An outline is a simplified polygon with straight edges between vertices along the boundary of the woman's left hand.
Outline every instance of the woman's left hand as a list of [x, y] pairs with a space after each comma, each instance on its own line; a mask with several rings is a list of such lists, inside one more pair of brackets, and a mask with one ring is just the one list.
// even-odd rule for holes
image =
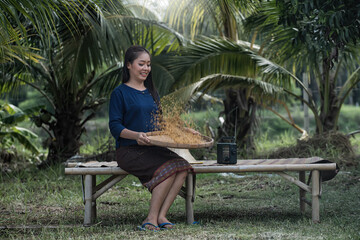
[[137, 137], [136, 140], [139, 145], [150, 145], [150, 140], [147, 136], [146, 133], [142, 132], [139, 132]]

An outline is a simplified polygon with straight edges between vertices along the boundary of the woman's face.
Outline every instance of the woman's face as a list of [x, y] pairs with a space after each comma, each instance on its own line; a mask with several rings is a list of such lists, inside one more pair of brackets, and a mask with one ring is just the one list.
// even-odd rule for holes
[[142, 53], [140, 53], [138, 57], [131, 63], [128, 63], [127, 66], [128, 70], [129, 68], [130, 80], [140, 81], [145, 81], [147, 77], [151, 70], [151, 66], [150, 57], [148, 53], [144, 52]]

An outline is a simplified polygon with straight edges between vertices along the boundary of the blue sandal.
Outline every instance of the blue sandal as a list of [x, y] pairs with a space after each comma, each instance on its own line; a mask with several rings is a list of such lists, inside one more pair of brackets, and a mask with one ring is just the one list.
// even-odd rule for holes
[[[137, 229], [141, 231], [151, 231], [156, 232], [159, 230], [156, 230], [156, 228], [159, 228], [159, 226], [157, 226], [149, 222], [147, 222], [141, 225], [142, 226], [137, 226]], [[147, 224], [148, 225], [155, 227], [155, 229], [153, 229], [146, 228]]]
[[159, 228], [162, 230], [171, 230], [172, 228], [173, 227], [169, 228], [165, 227], [167, 225], [169, 225], [174, 226], [175, 224], [169, 222], [166, 222], [159, 224]]

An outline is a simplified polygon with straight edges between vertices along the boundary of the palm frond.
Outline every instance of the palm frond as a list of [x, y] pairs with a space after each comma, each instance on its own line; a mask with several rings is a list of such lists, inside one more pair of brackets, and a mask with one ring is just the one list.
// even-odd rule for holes
[[[258, 54], [249, 48], [250, 44], [242, 42], [235, 43], [224, 39], [208, 38], [204, 38], [185, 47], [180, 51], [179, 56], [169, 57], [168, 61], [163, 63], [164, 67], [177, 79], [172, 89], [176, 89], [196, 82], [201, 78], [211, 74], [219, 73], [240, 76], [245, 76], [254, 79], [261, 77], [262, 80], [285, 89], [289, 92], [291, 92], [296, 83], [310, 95], [309, 91], [297, 77], [285, 68]], [[312, 109], [316, 109], [316, 103], [311, 99], [309, 104]]]
[[[73, 92], [78, 86], [76, 85], [77, 81], [81, 81], [86, 79], [86, 75], [94, 69], [101, 69], [105, 63], [112, 64], [121, 58], [122, 52], [121, 50], [125, 48], [127, 42], [122, 40], [122, 38], [116, 38], [120, 35], [116, 31], [113, 25], [109, 24], [105, 17], [105, 13], [98, 7], [95, 11], [92, 7], [88, 7], [86, 11], [84, 9], [84, 16], [78, 18], [79, 23], [78, 25], [81, 30], [82, 28], [81, 34], [76, 35], [75, 38], [70, 35], [68, 31], [62, 31], [61, 54], [57, 54], [53, 62], [59, 64], [66, 68], [66, 71], [62, 70], [62, 74], [66, 72], [67, 76], [62, 78], [74, 83], [69, 90]], [[68, 28], [61, 27], [66, 30]], [[76, 81], [72, 80], [74, 79], [79, 79]]]
[[[19, 129], [13, 128], [13, 129], [7, 132], [0, 132], [0, 137], [8, 137], [16, 139], [19, 143], [20, 143], [28, 150], [29, 150], [34, 153], [39, 153], [39, 151], [32, 141], [28, 139], [27, 135], [29, 134], [29, 130], [26, 131], [28, 132], [24, 132], [23, 129]], [[38, 136], [31, 132], [32, 133], [34, 137], [36, 137]]]
[[211, 38], [203, 38], [203, 39], [188, 45], [179, 52], [179, 56], [170, 57], [167, 62], [164, 62], [164, 66], [168, 69], [177, 81], [175, 88], [182, 85], [190, 84], [207, 75], [220, 72], [226, 74], [240, 75], [252, 77], [256, 75], [256, 66], [249, 56], [243, 53], [247, 51], [246, 47], [237, 44], [233, 42], [221, 39]]
[[171, 28], [164, 23], [160, 22], [154, 20], [125, 15], [110, 15], [107, 19], [114, 23], [119, 33], [126, 36], [129, 40], [128, 46], [136, 44], [137, 45], [141, 45], [145, 47], [151, 51], [152, 55], [159, 55], [165, 48], [167, 52], [177, 50], [179, 46], [183, 45], [188, 41], [182, 34]]
[[291, 78], [302, 85], [299, 79], [286, 69], [264, 57], [263, 57], [247, 47], [251, 45], [243, 42], [235, 43], [227, 40], [214, 38], [204, 38], [183, 48], [179, 56], [175, 56], [163, 65], [172, 73], [176, 79], [181, 79], [176, 83], [175, 87], [188, 84], [195, 81], [207, 75], [220, 72], [226, 74], [245, 76], [253, 78], [257, 76], [261, 76], [267, 81], [285, 88], [290, 88], [292, 84]]
[[340, 98], [339, 106], [341, 106], [351, 91], [360, 81], [360, 67], [358, 67], [349, 77], [345, 83], [342, 87], [339, 94]]
[[230, 19], [235, 20], [233, 30], [236, 29], [236, 26], [240, 26], [244, 17], [256, 10], [256, 7], [260, 1], [237, 0], [226, 1], [208, 0], [199, 0], [197, 1], [188, 0], [184, 1], [172, 1], [169, 8], [168, 8], [165, 16], [165, 20], [170, 26], [183, 34], [187, 37], [193, 40], [201, 36], [210, 36], [214, 35], [223, 37], [226, 36], [227, 21]]
[[141, 18], [155, 21], [159, 22], [160, 21], [160, 17], [154, 12], [148, 8], [143, 5], [141, 5], [134, 3], [136, 4], [130, 4], [126, 5], [127, 9], [129, 9], [136, 18]]
[[[279, 25], [279, 12], [280, 10], [276, 4], [276, 1], [266, 1], [261, 3], [261, 6], [248, 17], [246, 19], [244, 23], [245, 32], [256, 32], [260, 35], [262, 43], [264, 46], [264, 53], [267, 58], [287, 67], [290, 68], [294, 65], [298, 67], [308, 66], [310, 62], [317, 62], [308, 60], [319, 58], [317, 49], [312, 48], [315, 46], [309, 46], [298, 40], [299, 30], [300, 29]], [[317, 66], [312, 64], [311, 68], [315, 68]]]
[[34, 62], [38, 62], [42, 57], [38, 54], [35, 53], [35, 51], [39, 51], [39, 49], [23, 44], [25, 40], [22, 36], [20, 30], [14, 28], [10, 31], [2, 26], [0, 26], [0, 64], [11, 63], [15, 61], [21, 62], [22, 64], [27, 65], [29, 60]]
[[176, 80], [173, 75], [169, 72], [167, 68], [163, 66], [163, 63], [167, 61], [170, 56], [162, 54], [152, 57], [151, 63], [152, 69], [152, 76], [154, 84], [156, 87], [158, 91], [160, 96], [163, 96], [171, 92], [171, 89]]
[[93, 81], [87, 86], [85, 86], [89, 89], [94, 89], [95, 95], [97, 96], [104, 97], [108, 97], [113, 89], [121, 83], [122, 79], [122, 69], [118, 64], [112, 66], [105, 71], [104, 71], [100, 74], [94, 77]]
[[251, 78], [241, 76], [222, 74], [213, 74], [202, 78], [198, 81], [192, 84], [179, 89], [171, 93], [170, 96], [176, 99], [180, 99], [185, 102], [189, 100], [194, 94], [198, 92], [207, 93], [213, 92], [219, 89], [230, 88], [237, 88], [237, 87], [249, 89], [250, 95], [258, 101], [266, 101], [278, 99], [284, 92], [282, 88], [266, 82]]

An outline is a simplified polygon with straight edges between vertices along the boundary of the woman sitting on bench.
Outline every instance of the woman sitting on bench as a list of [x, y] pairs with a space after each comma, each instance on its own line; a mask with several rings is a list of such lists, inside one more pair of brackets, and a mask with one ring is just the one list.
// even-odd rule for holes
[[147, 217], [142, 223], [139, 229], [156, 231], [160, 229], [169, 229], [174, 227], [172, 223], [166, 218], [167, 213], [179, 192], [186, 178], [188, 169], [193, 169], [188, 162], [173, 152], [164, 147], [150, 146], [150, 141], [145, 133], [157, 130], [155, 115], [161, 113], [161, 109], [159, 96], [152, 82], [151, 65], [151, 58], [149, 53], [145, 48], [138, 46], [133, 46], [126, 50], [123, 69], [122, 84], [117, 87], [111, 94], [109, 110], [109, 126], [111, 133], [116, 140], [116, 157], [119, 167], [131, 174], [139, 178], [140, 181], [151, 193], [150, 209]]

